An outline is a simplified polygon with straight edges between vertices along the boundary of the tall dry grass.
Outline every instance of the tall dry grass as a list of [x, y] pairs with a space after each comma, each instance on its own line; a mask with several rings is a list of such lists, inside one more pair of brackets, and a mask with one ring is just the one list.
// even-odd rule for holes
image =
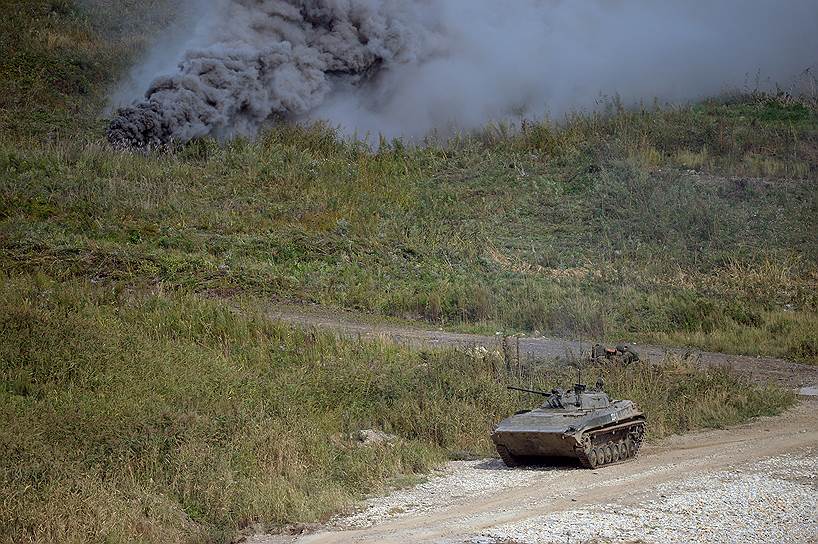
[[[228, 541], [243, 531], [255, 531], [288, 523], [323, 520], [394, 479], [426, 471], [455, 454], [493, 455], [488, 436], [494, 422], [537, 400], [506, 391], [505, 385], [515, 382], [491, 356], [451, 351], [405, 349], [385, 343], [363, 343], [272, 324], [248, 303], [243, 314], [220, 302], [179, 295], [140, 296], [79, 281], [59, 282], [42, 275], [6, 275], [0, 285], [0, 529], [3, 542], [169, 542]], [[641, 365], [585, 370], [586, 376], [601, 373], [613, 395], [636, 399], [647, 413], [651, 438], [701, 427], [721, 426], [781, 411], [794, 400], [791, 392], [753, 385], [726, 370], [702, 370], [678, 360], [667, 366]], [[567, 386], [575, 378], [570, 368], [546, 366], [530, 379], [535, 387]], [[397, 436], [394, 442], [363, 446], [354, 438], [357, 430], [375, 428]]]

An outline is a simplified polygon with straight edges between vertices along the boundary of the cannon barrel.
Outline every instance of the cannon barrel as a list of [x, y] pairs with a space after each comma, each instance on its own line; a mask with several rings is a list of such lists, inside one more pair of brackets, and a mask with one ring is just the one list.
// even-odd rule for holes
[[543, 395], [541, 396], [549, 397], [553, 395], [553, 393], [527, 389], [511, 386], [507, 386], [507, 389], [512, 390], [524, 392], [532, 394]]

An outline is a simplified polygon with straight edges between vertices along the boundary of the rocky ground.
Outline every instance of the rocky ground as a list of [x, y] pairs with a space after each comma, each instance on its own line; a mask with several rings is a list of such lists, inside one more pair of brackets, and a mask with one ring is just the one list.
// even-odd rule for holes
[[750, 464], [727, 471], [708, 472], [678, 481], [657, 486], [654, 498], [637, 504], [607, 503], [540, 516], [491, 528], [468, 540], [469, 544], [492, 544], [511, 541], [519, 543], [561, 542], [616, 542], [639, 541], [659, 543], [698, 542], [722, 543], [743, 542], [806, 542], [818, 536], [818, 521], [815, 516], [818, 505], [818, 462], [811, 451], [798, 454], [772, 457], [757, 464]]

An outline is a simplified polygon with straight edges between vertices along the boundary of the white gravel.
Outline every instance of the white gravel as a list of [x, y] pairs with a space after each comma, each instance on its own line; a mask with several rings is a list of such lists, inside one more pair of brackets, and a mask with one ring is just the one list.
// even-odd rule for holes
[[[658, 486], [645, 498], [633, 500], [634, 504], [611, 503], [590, 505], [493, 527], [465, 540], [470, 544], [518, 543], [523, 544], [551, 544], [643, 542], [654, 544], [700, 542], [725, 543], [783, 543], [818, 542], [818, 456], [814, 452], [773, 457], [728, 471], [697, 473], [695, 464], [664, 465], [664, 469], [690, 472], [689, 478]], [[507, 470], [500, 461], [452, 462], [418, 486], [368, 500], [360, 512], [333, 521], [332, 525], [340, 529], [364, 528], [387, 520], [419, 515], [479, 497], [550, 481], [558, 488], [566, 469]], [[619, 484], [631, 478], [626, 476], [602, 484]], [[464, 540], [460, 539], [445, 544], [463, 544]]]
[[546, 468], [520, 469], [509, 469], [499, 460], [457, 461], [449, 463], [445, 468], [434, 473], [424, 482], [409, 489], [400, 490], [383, 497], [376, 497], [366, 500], [361, 511], [352, 515], [337, 518], [330, 524], [340, 529], [347, 529], [367, 527], [385, 520], [432, 511], [439, 507], [470, 497], [479, 497], [502, 490], [525, 486], [550, 479], [557, 480], [563, 472], [559, 470]]
[[655, 488], [659, 498], [634, 505], [604, 504], [527, 519], [523, 522], [495, 527], [469, 540], [469, 544], [489, 544], [512, 542], [521, 544], [572, 543], [592, 541], [600, 543], [637, 541], [656, 544], [700, 542], [717, 543], [790, 543], [818, 541], [818, 461], [813, 455], [774, 457], [736, 471], [692, 475], [689, 479]]

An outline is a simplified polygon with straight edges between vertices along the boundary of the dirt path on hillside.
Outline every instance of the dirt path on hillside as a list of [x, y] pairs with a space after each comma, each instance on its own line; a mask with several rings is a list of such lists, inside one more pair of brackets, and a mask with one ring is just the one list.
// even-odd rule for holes
[[[276, 320], [303, 327], [310, 327], [334, 331], [344, 335], [366, 339], [386, 339], [403, 344], [417, 346], [470, 348], [481, 346], [491, 350], [502, 349], [503, 337], [449, 332], [395, 324], [369, 322], [365, 316], [338, 310], [329, 310], [316, 307], [280, 305], [270, 309], [268, 315]], [[802, 390], [806, 394], [818, 395], [818, 366], [804, 365], [778, 358], [746, 356], [650, 345], [637, 345], [636, 349], [642, 358], [659, 361], [667, 354], [691, 356], [704, 365], [727, 365], [750, 376], [756, 381], [775, 382], [789, 388]], [[573, 359], [590, 350], [590, 343], [547, 337], [520, 337], [519, 342], [519, 352], [521, 360]], [[513, 339], [512, 347], [516, 357], [517, 340]]]
[[474, 544], [576, 542], [641, 542], [662, 543], [700, 541], [721, 542], [818, 542], [818, 400], [807, 400], [783, 416], [767, 418], [727, 430], [711, 431], [672, 437], [646, 447], [636, 460], [591, 471], [573, 468], [507, 469], [498, 461], [454, 462], [415, 488], [368, 500], [359, 513], [332, 521], [327, 530], [298, 537], [268, 536], [250, 539], [255, 544], [413, 543]]

